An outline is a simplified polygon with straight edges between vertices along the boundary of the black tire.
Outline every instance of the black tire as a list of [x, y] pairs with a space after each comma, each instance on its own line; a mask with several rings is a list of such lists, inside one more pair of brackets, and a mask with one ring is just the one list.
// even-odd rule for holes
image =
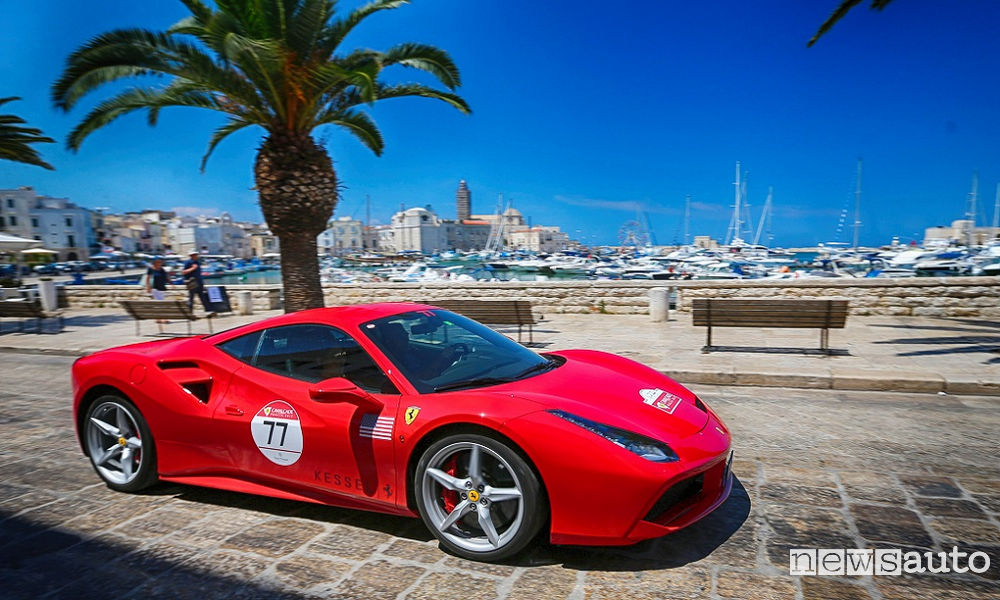
[[[131, 401], [119, 395], [105, 395], [98, 398], [90, 405], [81, 429], [81, 433], [88, 456], [95, 471], [109, 488], [122, 492], [134, 493], [154, 485], [158, 480], [156, 447], [153, 437], [143, 416]], [[94, 423], [95, 419], [119, 431], [117, 437], [106, 428]]]
[[[532, 542], [547, 519], [548, 507], [537, 476], [526, 460], [505, 441], [484, 435], [468, 433], [447, 436], [431, 444], [421, 456], [414, 473], [413, 487], [419, 512], [425, 524], [447, 551], [467, 559], [488, 562], [504, 560], [522, 551]], [[478, 453], [480, 466], [478, 479], [473, 477], [468, 467], [474, 453]], [[491, 538], [482, 520], [487, 519], [494, 529]], [[519, 491], [519, 498], [512, 495], [511, 490]], [[450, 478], [447, 485], [439, 478]]]

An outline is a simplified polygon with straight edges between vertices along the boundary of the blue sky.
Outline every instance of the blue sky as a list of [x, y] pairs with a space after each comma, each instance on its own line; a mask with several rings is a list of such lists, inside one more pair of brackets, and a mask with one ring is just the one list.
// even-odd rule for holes
[[[742, 161], [755, 220], [770, 186], [774, 186], [774, 245], [795, 246], [835, 240], [841, 210], [852, 207], [857, 157], [864, 158], [861, 241], [870, 244], [888, 243], [892, 235], [922, 238], [923, 228], [962, 218], [974, 170], [980, 174], [981, 223], [989, 223], [1000, 172], [1000, 36], [1000, 4], [992, 0], [899, 0], [880, 13], [857, 7], [812, 49], [804, 45], [839, 0], [786, 0], [691, 2], [636, 0], [625, 3], [554, 0], [417, 0], [407, 7], [372, 17], [349, 38], [347, 46], [383, 48], [401, 41], [430, 42], [449, 51], [463, 72], [462, 93], [475, 111], [470, 117], [428, 99], [393, 99], [371, 109], [387, 140], [384, 156], [375, 157], [352, 137], [335, 129], [320, 130], [345, 188], [336, 215], [364, 217], [364, 196], [371, 196], [373, 219], [385, 222], [397, 207], [431, 204], [444, 217], [454, 217], [454, 193], [460, 178], [470, 182], [474, 212], [492, 212], [500, 192], [537, 224], [556, 224], [584, 242], [614, 243], [620, 226], [643, 208], [659, 243], [672, 243], [682, 236], [685, 195], [692, 198], [691, 233], [723, 237], [730, 217], [735, 161]], [[1, 96], [23, 96], [22, 102], [4, 105], [61, 142], [39, 147], [56, 172], [0, 162], [0, 188], [32, 185], [42, 194], [68, 197], [85, 206], [121, 210], [151, 208], [233, 213], [237, 218], [260, 220], [251, 171], [260, 130], [235, 135], [218, 147], [204, 174], [197, 169], [210, 132], [221, 119], [196, 109], [165, 110], [157, 127], [150, 130], [143, 114], [126, 117], [90, 137], [76, 155], [61, 147], [68, 131], [104, 93], [99, 92], [68, 115], [54, 110], [47, 93], [70, 52], [93, 35], [118, 27], [166, 28], [185, 14], [177, 0], [5, 1], [0, 29], [6, 50], [0, 54]]]

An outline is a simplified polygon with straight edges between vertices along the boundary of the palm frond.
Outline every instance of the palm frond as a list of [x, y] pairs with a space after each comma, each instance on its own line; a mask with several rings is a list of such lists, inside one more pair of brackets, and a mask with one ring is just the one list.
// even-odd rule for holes
[[[844, 0], [819, 28], [814, 36], [807, 42], [807, 47], [811, 47], [826, 33], [852, 9], [865, 0]], [[872, 0], [870, 9], [880, 11], [884, 9], [892, 0]]]
[[324, 32], [319, 45], [325, 56], [331, 56], [351, 31], [366, 18], [380, 11], [395, 9], [409, 3], [409, 0], [376, 0], [356, 9], [344, 18], [336, 21]]
[[206, 151], [202, 158], [200, 166], [200, 170], [204, 172], [208, 160], [216, 147], [223, 139], [236, 132], [247, 127], [257, 125], [257, 123], [247, 121], [237, 118], [232, 118], [229, 122], [215, 130], [211, 137]]
[[329, 112], [317, 119], [317, 125], [330, 124], [338, 125], [351, 133], [377, 156], [381, 155], [384, 148], [384, 140], [377, 126], [370, 116], [360, 111], [348, 110]]
[[213, 96], [202, 92], [174, 90], [158, 90], [147, 88], [132, 88], [98, 105], [72, 130], [67, 139], [67, 147], [72, 150], [78, 150], [84, 139], [98, 129], [125, 115], [138, 110], [157, 110], [170, 106], [184, 106], [220, 110], [221, 108]]
[[400, 65], [421, 70], [432, 74], [444, 85], [450, 89], [454, 89], [461, 85], [461, 80], [458, 68], [446, 52], [433, 46], [414, 43], [404, 43], [389, 49], [381, 55], [382, 66]]
[[[50, 170], [54, 170], [53, 166], [42, 159], [38, 151], [30, 146], [30, 144], [43, 143], [55, 143], [54, 139], [43, 135], [41, 129], [30, 127], [24, 127], [26, 121], [21, 117], [14, 115], [0, 115], [0, 159], [39, 166]], [[19, 100], [19, 96], [0, 98], [0, 105]]]

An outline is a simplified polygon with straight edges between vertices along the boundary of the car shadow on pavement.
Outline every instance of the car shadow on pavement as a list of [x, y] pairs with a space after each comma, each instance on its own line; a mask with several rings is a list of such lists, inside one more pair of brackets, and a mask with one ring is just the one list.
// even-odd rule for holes
[[3, 583], [3, 597], [8, 600], [32, 599], [48, 595], [58, 598], [140, 597], [203, 600], [218, 598], [299, 598], [303, 596], [257, 583], [248, 583], [243, 578], [208, 572], [192, 563], [178, 564], [176, 557], [158, 556], [153, 552], [108, 541], [114, 536], [87, 538], [81, 534], [50, 527], [21, 516], [12, 516], [0, 511], [0, 579]]
[[542, 545], [508, 564], [519, 566], [539, 566], [561, 564], [564, 568], [577, 570], [618, 571], [634, 571], [672, 569], [702, 560], [728, 541], [746, 523], [751, 511], [751, 501], [747, 491], [735, 475], [733, 485], [729, 498], [708, 516], [686, 528], [666, 536], [622, 547], [562, 546]]
[[372, 512], [359, 509], [342, 508], [323, 504], [314, 504], [302, 501], [278, 499], [255, 495], [177, 484], [161, 484], [144, 493], [159, 495], [169, 495], [181, 500], [213, 505], [257, 511], [277, 516], [302, 518], [322, 522], [342, 524], [369, 529], [416, 541], [427, 541], [433, 539], [433, 535], [427, 530], [419, 519]]

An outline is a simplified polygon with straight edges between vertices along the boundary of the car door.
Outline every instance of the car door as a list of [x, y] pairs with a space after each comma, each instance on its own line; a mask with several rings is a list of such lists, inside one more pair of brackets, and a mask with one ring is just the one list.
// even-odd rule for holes
[[[253, 356], [234, 375], [214, 418], [234, 463], [247, 480], [317, 498], [329, 492], [365, 503], [395, 503], [395, 481], [393, 435], [399, 392], [355, 339], [339, 329], [321, 324], [297, 324], [265, 329], [258, 338]], [[319, 402], [311, 398], [309, 390], [320, 382], [335, 377], [344, 377], [371, 394], [375, 403]]]

